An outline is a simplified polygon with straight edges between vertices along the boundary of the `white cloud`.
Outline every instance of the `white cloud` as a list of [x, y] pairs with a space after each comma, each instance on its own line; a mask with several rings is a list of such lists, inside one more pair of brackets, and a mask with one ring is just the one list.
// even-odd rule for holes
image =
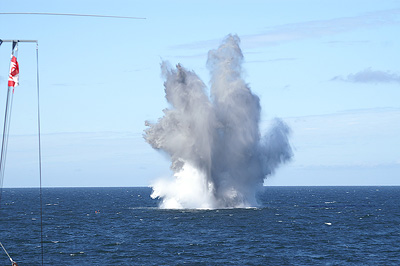
[[243, 36], [243, 38], [250, 46], [273, 45], [283, 42], [309, 38], [319, 37], [327, 35], [331, 35], [339, 33], [364, 28], [368, 28], [400, 23], [399, 17], [400, 9], [394, 9], [390, 10], [380, 11], [364, 14], [358, 16], [337, 18], [325, 20], [318, 20], [287, 24], [269, 28], [264, 32], [259, 34]]
[[[304, 39], [326, 36], [359, 29], [378, 27], [386, 25], [391, 25], [400, 24], [400, 8], [396, 9], [393, 9], [362, 14], [357, 16], [336, 18], [332, 19], [308, 21], [296, 23], [285, 24], [266, 28], [264, 31], [256, 34], [244, 35], [240, 35], [244, 48], [252, 48], [273, 45], [277, 45], [286, 42]], [[187, 49], [201, 49], [213, 47], [221, 41], [219, 40], [207, 40], [197, 42], [179, 45], [172, 47], [178, 49], [186, 48]]]
[[336, 80], [343, 81], [361, 83], [392, 83], [390, 82], [400, 83], [400, 74], [389, 71], [385, 71], [373, 70], [371, 68], [367, 68], [367, 69], [357, 72], [353, 74], [350, 74], [344, 77], [342, 76], [337, 76], [331, 79], [333, 81], [338, 81]]

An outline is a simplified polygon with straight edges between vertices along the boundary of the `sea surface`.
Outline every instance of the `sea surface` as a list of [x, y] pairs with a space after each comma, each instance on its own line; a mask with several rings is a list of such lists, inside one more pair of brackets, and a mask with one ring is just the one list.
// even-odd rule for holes
[[[151, 188], [43, 188], [44, 265], [51, 265], [329, 265], [400, 265], [400, 187], [265, 187], [260, 196], [260, 206], [256, 208], [205, 210], [164, 210], [157, 207], [159, 202], [150, 198]], [[41, 265], [39, 190], [31, 188], [3, 189], [0, 213], [0, 240], [11, 256], [20, 265]], [[0, 265], [11, 265], [4, 251], [0, 250]]]

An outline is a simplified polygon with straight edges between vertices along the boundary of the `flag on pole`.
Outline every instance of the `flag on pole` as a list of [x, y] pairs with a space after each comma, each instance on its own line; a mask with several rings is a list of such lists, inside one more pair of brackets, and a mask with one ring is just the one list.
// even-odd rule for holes
[[11, 59], [9, 77], [8, 82], [8, 86], [11, 87], [15, 87], [19, 85], [19, 66], [17, 60], [17, 59], [13, 54]]

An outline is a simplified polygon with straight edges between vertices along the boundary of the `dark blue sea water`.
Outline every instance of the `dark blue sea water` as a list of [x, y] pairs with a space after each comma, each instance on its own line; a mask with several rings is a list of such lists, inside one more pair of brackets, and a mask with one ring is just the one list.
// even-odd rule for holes
[[[43, 190], [44, 261], [46, 265], [250, 265], [400, 265], [400, 187], [266, 187], [260, 198], [261, 207], [246, 209], [193, 210], [162, 210], [157, 208], [158, 202], [149, 197], [151, 190], [147, 188], [47, 188]], [[0, 240], [18, 265], [39, 265], [41, 261], [40, 250], [40, 222], [38, 189], [4, 189], [0, 213]], [[0, 250], [0, 265], [10, 265], [7, 255]]]

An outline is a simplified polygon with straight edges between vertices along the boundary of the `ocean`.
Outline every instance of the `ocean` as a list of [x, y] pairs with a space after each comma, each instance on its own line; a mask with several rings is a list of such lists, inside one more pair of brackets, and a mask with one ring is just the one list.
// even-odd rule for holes
[[[51, 265], [329, 265], [400, 265], [400, 187], [265, 187], [259, 197], [260, 207], [254, 208], [204, 210], [167, 210], [158, 208], [159, 201], [150, 198], [151, 188], [43, 188], [44, 265]], [[8, 188], [3, 190], [0, 213], [0, 240], [11, 256], [20, 265], [41, 265], [39, 190], [31, 188]], [[5, 253], [0, 249], [0, 265], [11, 265]]]

